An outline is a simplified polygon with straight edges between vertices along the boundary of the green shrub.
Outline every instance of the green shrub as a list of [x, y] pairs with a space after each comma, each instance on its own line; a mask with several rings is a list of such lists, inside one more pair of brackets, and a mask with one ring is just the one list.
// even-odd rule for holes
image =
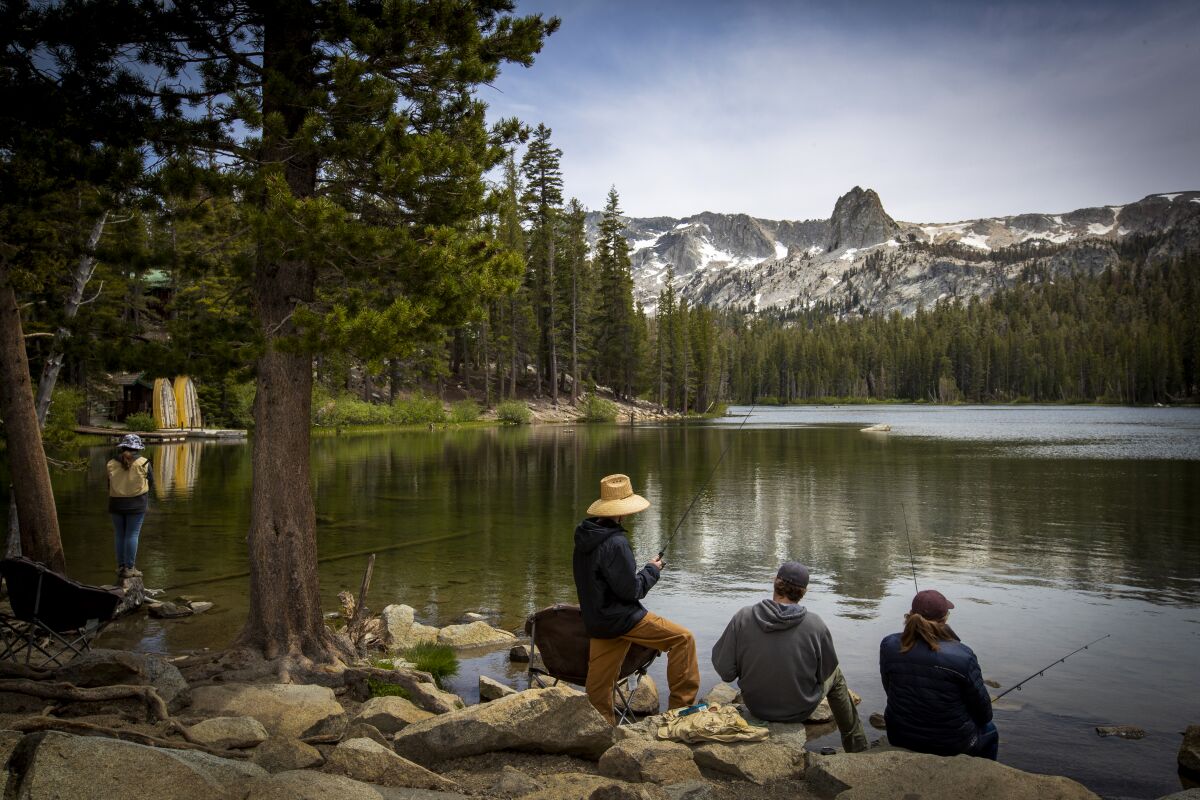
[[406, 688], [399, 684], [389, 683], [375, 679], [368, 679], [368, 687], [372, 697], [393, 696], [399, 697], [412, 701], [411, 695]]
[[126, 427], [132, 431], [141, 431], [145, 432], [157, 430], [157, 426], [152, 414], [143, 412], [138, 412], [127, 416], [125, 420]]
[[450, 418], [452, 422], [460, 423], [476, 421], [480, 417], [481, 411], [478, 403], [471, 399], [465, 399], [454, 403], [451, 407]]
[[497, 418], [501, 421], [511, 424], [529, 424], [532, 416], [527, 404], [514, 400], [508, 400], [500, 403], [497, 407]]
[[440, 686], [443, 679], [458, 674], [459, 664], [456, 653], [451, 647], [430, 642], [425, 642], [409, 648], [403, 653], [405, 659], [413, 663], [417, 669], [431, 674]]
[[254, 427], [253, 407], [256, 390], [256, 385], [254, 381], [234, 384], [229, 388], [229, 412], [230, 422], [237, 427], [248, 429]]
[[418, 395], [397, 398], [392, 407], [392, 420], [397, 424], [405, 424], [410, 425], [434, 423], [440, 423], [445, 421], [445, 412], [439, 399], [418, 393]]
[[580, 403], [579, 407], [583, 414], [582, 419], [587, 422], [613, 422], [617, 418], [618, 408], [616, 404], [594, 394], [588, 394]]
[[86, 402], [86, 394], [81, 388], [62, 386], [54, 389], [43, 433], [43, 439], [47, 445], [62, 447], [72, 444], [76, 438], [74, 428], [77, 423], [78, 412]]

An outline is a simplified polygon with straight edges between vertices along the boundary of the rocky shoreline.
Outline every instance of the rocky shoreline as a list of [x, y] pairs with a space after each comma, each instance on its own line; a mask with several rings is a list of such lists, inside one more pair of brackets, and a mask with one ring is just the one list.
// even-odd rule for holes
[[[0, 753], [6, 761], [6, 798], [212, 798], [216, 800], [401, 800], [451, 800], [470, 796], [533, 800], [717, 800], [764, 797], [827, 798], [923, 797], [1096, 798], [1087, 788], [1067, 778], [1032, 774], [982, 759], [933, 757], [878, 745], [865, 754], [822, 755], [804, 750], [807, 737], [827, 734], [831, 722], [779, 727], [761, 742], [683, 744], [658, 737], [659, 698], [652, 681], [645, 681], [634, 702], [647, 717], [633, 725], [611, 729], [578, 689], [565, 685], [519, 691], [487, 676], [480, 676], [480, 704], [470, 705], [438, 687], [430, 675], [396, 660], [391, 670], [363, 664], [306, 676], [307, 683], [284, 683], [241, 665], [194, 657], [174, 658], [100, 649], [51, 671], [0, 662]], [[411, 607], [393, 604], [365, 629], [386, 652], [397, 652], [420, 642], [438, 642], [458, 648], [508, 648], [514, 662], [529, 656], [519, 637], [470, 615], [460, 624], [437, 628], [416, 623]], [[1179, 763], [1200, 766], [1200, 725], [1189, 729]], [[722, 683], [706, 697], [712, 703], [731, 703], [736, 690]], [[373, 696], [380, 682], [396, 689], [392, 696]]]

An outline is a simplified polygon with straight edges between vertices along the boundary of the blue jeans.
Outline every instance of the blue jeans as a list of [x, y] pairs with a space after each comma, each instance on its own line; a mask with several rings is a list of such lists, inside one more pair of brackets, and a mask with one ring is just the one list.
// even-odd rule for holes
[[145, 511], [134, 513], [111, 513], [115, 535], [115, 550], [118, 567], [135, 567], [138, 543], [140, 532], [145, 516]]
[[967, 755], [995, 760], [997, 760], [999, 740], [998, 731], [994, 723], [990, 721], [980, 732], [973, 746], [966, 751]]

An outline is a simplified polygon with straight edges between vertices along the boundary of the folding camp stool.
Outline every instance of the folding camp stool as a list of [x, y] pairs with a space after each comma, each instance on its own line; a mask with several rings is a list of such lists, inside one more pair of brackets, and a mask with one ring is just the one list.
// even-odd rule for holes
[[0, 572], [7, 587], [12, 614], [0, 612], [0, 658], [37, 666], [62, 665], [90, 650], [92, 641], [114, 617], [121, 596], [111, 591], [77, 582], [51, 570], [46, 566], [22, 556], [0, 560]]
[[[531, 686], [545, 687], [562, 681], [580, 686], [586, 686], [590, 649], [590, 638], [587, 634], [578, 605], [557, 604], [531, 614], [526, 620], [525, 629], [531, 640], [531, 651], [528, 671]], [[635, 719], [630, 703], [633, 692], [651, 664], [659, 656], [659, 651], [632, 642], [613, 687], [613, 706], [618, 725], [632, 723]], [[630, 688], [628, 682], [629, 677], [634, 677], [634, 688]]]

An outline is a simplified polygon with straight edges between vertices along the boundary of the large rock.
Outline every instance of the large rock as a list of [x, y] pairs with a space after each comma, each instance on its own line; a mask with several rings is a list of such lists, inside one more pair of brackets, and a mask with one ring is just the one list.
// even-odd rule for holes
[[458, 785], [398, 755], [391, 750], [367, 738], [346, 740], [335, 747], [326, 760], [324, 771], [342, 775], [365, 782], [396, 787], [406, 787], [450, 791], [459, 789]]
[[412, 697], [413, 702], [422, 709], [435, 714], [442, 714], [464, 708], [466, 704], [458, 695], [440, 689], [433, 683], [417, 683], [407, 689]]
[[287, 737], [271, 737], [252, 752], [251, 761], [271, 773], [320, 767], [324, 762], [324, 758], [316, 747], [301, 741]]
[[650, 794], [643, 788], [603, 776], [583, 773], [558, 773], [545, 776], [542, 780], [544, 786], [541, 790], [522, 796], [521, 800], [650, 800]]
[[1200, 773], [1200, 725], [1189, 725], [1186, 730], [1178, 755], [1178, 762], [1181, 767], [1190, 771]]
[[[54, 679], [82, 687], [94, 687], [116, 685], [148, 685], [154, 688], [173, 714], [189, 701], [189, 685], [174, 664], [158, 655], [115, 650], [94, 649], [64, 666], [55, 670]], [[129, 703], [142, 705], [140, 700], [130, 700]]]
[[506, 797], [515, 797], [529, 794], [543, 788], [540, 783], [525, 773], [511, 766], [506, 765], [502, 769], [499, 776], [489, 789], [490, 794]]
[[989, 760], [962, 755], [948, 758], [899, 750], [884, 750], [864, 753], [823, 756], [810, 753], [806, 778], [810, 788], [821, 797], [842, 800], [864, 800], [868, 798], [918, 796], [925, 800], [958, 800], [965, 797], [1000, 798], [1007, 800], [1098, 800], [1097, 796], [1076, 782], [1064, 777], [1031, 774]]
[[371, 725], [384, 734], [393, 734], [410, 724], [433, 717], [434, 713], [420, 708], [407, 699], [395, 696], [373, 697], [363, 705], [354, 720]]
[[382, 638], [384, 646], [391, 651], [403, 650], [418, 644], [438, 641], [439, 628], [424, 625], [416, 622], [414, 609], [410, 606], [393, 604], [385, 607], [381, 613], [382, 631]]
[[249, 783], [239, 800], [466, 800], [462, 794], [429, 791], [417, 789], [398, 789], [371, 785], [338, 775], [308, 771], [291, 771], [280, 773]]
[[390, 751], [392, 747], [391, 740], [380, 731], [372, 725], [359, 721], [351, 723], [343, 735], [341, 741], [348, 741], [354, 739], [366, 738], [376, 742], [386, 748]]
[[55, 732], [30, 734], [20, 741], [8, 764], [10, 776], [4, 796], [24, 800], [59, 800], [63, 798], [120, 798], [124, 800], [160, 800], [178, 797], [201, 797], [207, 800], [241, 800], [241, 789], [247, 782], [268, 775], [263, 768], [251, 763], [221, 758], [197, 751], [160, 749], [102, 737], [77, 737]]
[[272, 736], [286, 736], [298, 738], [318, 724], [330, 717], [343, 715], [343, 710], [330, 688], [312, 685], [294, 684], [228, 684], [197, 687], [192, 692], [191, 713], [198, 716], [251, 716], [258, 720]]
[[601, 775], [633, 782], [650, 782], [660, 784], [672, 784], [701, 779], [701, 774], [693, 759], [691, 750], [685, 745], [676, 742], [660, 741], [650, 742], [637, 739], [625, 739], [607, 750], [599, 760], [598, 768]]
[[20, 732], [6, 729], [0, 731], [0, 764], [6, 763], [24, 734]]
[[516, 690], [489, 677], [484, 675], [480, 675], [478, 681], [480, 702], [487, 702], [498, 699], [505, 696], [516, 694]]
[[803, 752], [797, 752], [790, 747], [766, 740], [762, 742], [750, 742], [730, 743], [710, 742], [693, 748], [693, 755], [696, 763], [702, 767], [761, 785], [767, 782], [789, 778], [803, 778], [805, 771], [805, 756]]
[[238, 717], [215, 717], [204, 720], [190, 727], [189, 733], [195, 741], [216, 749], [245, 748], [254, 747], [268, 740], [268, 733], [260, 721], [248, 716]]
[[629, 704], [632, 711], [639, 716], [658, 714], [660, 710], [660, 699], [657, 685], [649, 675], [643, 675], [631, 695]]
[[830, 222], [831, 229], [828, 250], [836, 250], [846, 248], [864, 248], [886, 241], [899, 232], [899, 226], [884, 210], [879, 197], [875, 191], [856, 186], [837, 200]]
[[517, 644], [510, 649], [509, 654], [509, 661], [516, 663], [529, 663], [531, 655], [529, 646], [525, 644]]
[[708, 693], [702, 700], [711, 705], [729, 705], [734, 704], [739, 696], [739, 692], [737, 688], [727, 683], [719, 683], [710, 689]]
[[395, 748], [397, 753], [419, 763], [428, 763], [500, 750], [520, 750], [551, 753], [567, 753], [596, 759], [612, 744], [612, 727], [592, 706], [585, 695], [561, 685], [542, 689], [533, 689], [412, 724], [395, 734]]
[[510, 646], [515, 642], [517, 637], [510, 632], [490, 626], [487, 622], [477, 621], [466, 624], [451, 625], [441, 629], [437, 636], [437, 643], [455, 648], [463, 648], [501, 646]]

